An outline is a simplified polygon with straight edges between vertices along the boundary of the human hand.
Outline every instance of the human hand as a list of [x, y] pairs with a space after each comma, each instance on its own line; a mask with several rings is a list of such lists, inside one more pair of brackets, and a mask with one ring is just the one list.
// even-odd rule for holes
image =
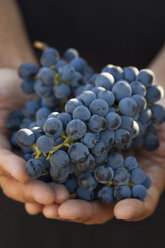
[[25, 161], [20, 157], [11, 151], [9, 140], [5, 127], [5, 123], [7, 118], [9, 114], [12, 110], [19, 109], [30, 97], [25, 95], [21, 92], [20, 85], [20, 81], [17, 75], [17, 71], [13, 69], [1, 69], [0, 72], [0, 186], [5, 195], [15, 200], [26, 203], [30, 205], [31, 203], [35, 204], [35, 211], [30, 213], [35, 213], [41, 211], [44, 205], [49, 205], [55, 202], [60, 203], [69, 198], [69, 195], [66, 189], [61, 185], [57, 185], [54, 183], [47, 184], [38, 180], [34, 180], [30, 179], [25, 170]]
[[[153, 213], [158, 203], [161, 194], [164, 188], [165, 184], [165, 127], [165, 123], [160, 126], [158, 137], [159, 135], [160, 144], [159, 148], [155, 152], [150, 152], [143, 149], [136, 150], [135, 154], [138, 160], [141, 167], [145, 172], [145, 173], [151, 177], [152, 181], [152, 185], [148, 191], [147, 197], [142, 201], [135, 199], [126, 199], [119, 202], [115, 205], [111, 204], [107, 205], [104, 205], [96, 201], [92, 202], [88, 202], [81, 200], [70, 199], [61, 204], [60, 206], [56, 204], [51, 204], [53, 205], [43, 207], [43, 214], [48, 218], [53, 218], [62, 220], [66, 220], [76, 222], [87, 224], [100, 224], [106, 222], [115, 216], [118, 219], [122, 219], [128, 221], [138, 221], [148, 217]], [[29, 210], [31, 206], [30, 205]]]

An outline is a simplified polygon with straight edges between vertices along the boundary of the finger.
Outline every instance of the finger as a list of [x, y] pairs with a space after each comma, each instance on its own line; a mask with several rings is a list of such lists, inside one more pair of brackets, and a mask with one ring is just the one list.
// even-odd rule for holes
[[54, 204], [46, 206], [43, 208], [43, 215], [47, 218], [55, 219], [59, 219], [58, 210], [59, 205], [55, 203]]
[[114, 214], [117, 219], [121, 219], [131, 221], [138, 221], [148, 217], [149, 216], [153, 213], [158, 203], [159, 199], [164, 187], [164, 177], [163, 172], [161, 167], [155, 166], [150, 166], [152, 167], [147, 167], [145, 171], [151, 177], [152, 181], [152, 186], [148, 189], [148, 193], [146, 198], [142, 201], [135, 199], [126, 199], [121, 201], [117, 203], [114, 209]]
[[56, 199], [55, 194], [51, 187], [46, 183], [42, 182], [38, 180], [32, 180], [28, 182], [23, 184], [14, 179], [2, 176], [0, 178], [0, 183], [3, 191], [5, 195], [6, 195], [10, 198], [21, 202], [29, 202], [34, 203], [32, 202], [37, 202], [44, 205], [49, 205], [53, 203]]
[[17, 180], [24, 183], [25, 181], [26, 183], [29, 179], [29, 177], [27, 174], [25, 170], [25, 160], [24, 160], [20, 157], [9, 151], [4, 149], [0, 149], [0, 175], [5, 175], [11, 177], [12, 177]]
[[89, 202], [82, 200], [76, 200], [72, 199], [66, 201], [58, 207], [58, 215], [63, 219], [73, 220], [71, 221], [87, 224], [99, 224], [104, 223], [113, 217], [113, 205], [111, 204], [108, 205], [102, 204], [98, 202], [92, 201], [94, 202]]
[[67, 189], [64, 185], [55, 183], [54, 182], [50, 182], [52, 183], [49, 183], [49, 185], [52, 189], [53, 190], [56, 197], [56, 203], [60, 204], [69, 199], [70, 197], [70, 195]]
[[150, 189], [150, 191], [145, 199], [142, 201], [135, 199], [126, 199], [121, 201], [117, 203], [114, 209], [114, 214], [117, 219], [121, 219], [131, 221], [138, 221], [148, 217], [149, 216], [153, 213], [157, 205], [158, 201], [158, 196], [156, 192], [154, 194], [154, 187]]
[[25, 209], [27, 213], [31, 215], [35, 215], [41, 213], [43, 209], [43, 205], [38, 203], [25, 203]]

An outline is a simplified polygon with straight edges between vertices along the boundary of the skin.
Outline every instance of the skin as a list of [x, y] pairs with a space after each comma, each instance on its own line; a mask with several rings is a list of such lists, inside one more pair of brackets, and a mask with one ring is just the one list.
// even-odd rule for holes
[[[5, 195], [10, 198], [24, 203], [26, 211], [30, 214], [39, 214], [41, 211], [46, 218], [57, 219], [87, 224], [100, 224], [106, 222], [114, 217], [128, 221], [138, 221], [148, 217], [153, 213], [158, 203], [161, 194], [165, 185], [165, 124], [161, 125], [159, 132], [160, 146], [155, 152], [147, 152], [143, 150], [139, 150], [135, 151], [137, 157], [140, 165], [151, 178], [153, 183], [151, 187], [148, 191], [148, 195], [143, 202], [135, 199], [129, 199], [121, 201], [115, 205], [104, 205], [98, 202], [88, 202], [81, 200], [70, 199], [69, 193], [64, 186], [53, 183], [46, 183], [30, 179], [25, 171], [25, 161], [12, 150], [9, 143], [8, 135], [5, 128], [5, 122], [9, 114], [12, 110], [21, 108], [24, 102], [33, 96], [28, 97], [22, 94], [20, 88], [20, 81], [17, 75], [16, 68], [24, 62], [32, 62], [37, 63], [31, 47], [28, 40], [18, 7], [13, 0], [0, 0], [0, 21], [1, 25], [0, 34], [0, 69], [0, 97], [0, 186]], [[164, 85], [165, 77], [164, 73], [165, 59], [165, 49], [163, 49], [155, 60], [152, 62], [151, 67], [155, 73], [160, 84]], [[9, 11], [12, 15], [8, 15]], [[165, 102], [161, 103], [165, 106]], [[15, 25], [13, 29], [13, 22]]]

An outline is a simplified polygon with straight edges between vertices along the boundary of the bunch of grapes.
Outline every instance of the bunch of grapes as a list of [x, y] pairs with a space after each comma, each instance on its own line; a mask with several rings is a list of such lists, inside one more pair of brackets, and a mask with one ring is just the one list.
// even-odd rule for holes
[[148, 69], [139, 70], [133, 66], [123, 68], [109, 64], [98, 75], [88, 64], [85, 59], [81, 58], [76, 49], [68, 49], [61, 59], [57, 50], [39, 42], [34, 44], [43, 50], [40, 61], [42, 66], [40, 70], [36, 65], [29, 63], [22, 64], [18, 71], [20, 76], [23, 80], [21, 86], [24, 93], [28, 94], [35, 93], [35, 98], [25, 103], [23, 109], [12, 112], [6, 123], [8, 129], [12, 131], [11, 142], [14, 147], [22, 150], [26, 164], [26, 172], [32, 177], [47, 182], [51, 181], [65, 185], [72, 196], [89, 201], [98, 199], [105, 203], [109, 203], [127, 198], [136, 198], [142, 200], [147, 196], [147, 189], [151, 186], [151, 179], [143, 172], [134, 156], [126, 156], [127, 152], [136, 147], [143, 147], [151, 152], [159, 147], [159, 141], [157, 136], [158, 124], [165, 122], [165, 109], [160, 105], [154, 103], [161, 99], [164, 93], [162, 87], [154, 83], [154, 73]]

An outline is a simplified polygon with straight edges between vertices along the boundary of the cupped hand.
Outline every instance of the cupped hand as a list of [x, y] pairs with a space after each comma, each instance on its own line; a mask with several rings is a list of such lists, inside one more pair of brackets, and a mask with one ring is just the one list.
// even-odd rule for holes
[[[140, 167], [144, 170], [146, 174], [150, 176], [152, 180], [152, 186], [149, 188], [147, 197], [142, 201], [135, 199], [126, 199], [122, 200], [115, 205], [111, 204], [107, 205], [104, 205], [96, 201], [92, 202], [88, 202], [81, 200], [69, 199], [60, 205], [56, 204], [52, 204], [43, 208], [43, 214], [48, 218], [52, 218], [82, 223], [87, 224], [99, 224], [104, 223], [115, 217], [118, 219], [129, 221], [138, 221], [146, 218], [151, 215], [154, 211], [158, 203], [161, 194], [164, 189], [165, 185], [165, 123], [160, 126], [158, 137], [159, 135], [160, 144], [159, 148], [153, 152], [149, 152], [143, 149], [137, 150], [135, 155], [138, 159]], [[36, 206], [32, 204], [32, 206], [27, 206], [27, 208], [32, 210]]]
[[[21, 108], [24, 102], [25, 102], [33, 96], [27, 96], [22, 93], [20, 87], [20, 80], [17, 75], [17, 71], [13, 69], [1, 69], [0, 72], [0, 186], [5, 195], [12, 199], [22, 202], [27, 203], [28, 206], [32, 206], [33, 211], [28, 212], [32, 214], [42, 211], [44, 205], [49, 205], [55, 202], [59, 204], [70, 197], [67, 191], [64, 186], [53, 183], [48, 184], [38, 180], [34, 180], [30, 179], [25, 170], [25, 161], [11, 150], [9, 139], [7, 132], [5, 128], [5, 123], [8, 116], [11, 111]], [[34, 208], [33, 203], [35, 206]]]

